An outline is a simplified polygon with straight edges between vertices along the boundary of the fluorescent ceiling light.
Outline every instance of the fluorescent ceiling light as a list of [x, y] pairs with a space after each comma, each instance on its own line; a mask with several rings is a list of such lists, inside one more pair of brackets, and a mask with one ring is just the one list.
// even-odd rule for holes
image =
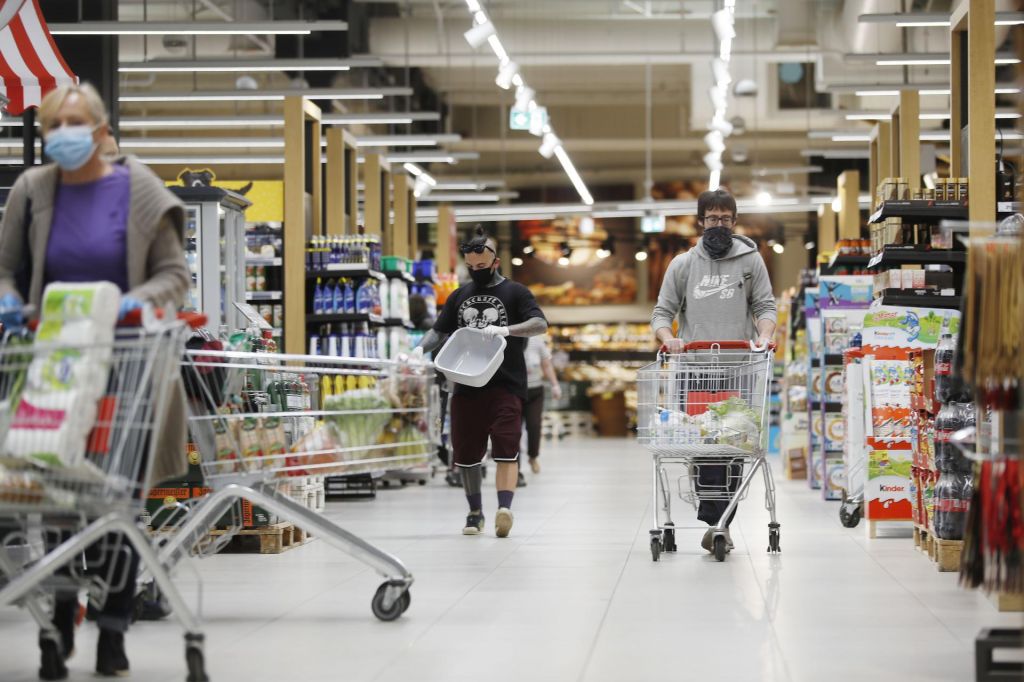
[[560, 144], [555, 147], [554, 152], [581, 198], [583, 202], [589, 206], [594, 203], [593, 198], [573, 164], [563, 146]]
[[799, 152], [801, 156], [806, 158], [815, 157], [819, 157], [827, 159], [868, 159], [870, 155], [867, 149], [854, 148], [846, 149], [815, 149], [804, 149]]
[[870, 142], [870, 135], [862, 135], [850, 134], [848, 135], [835, 135], [830, 138], [834, 142]]
[[403, 87], [389, 87], [385, 88], [353, 88], [349, 89], [317, 88], [266, 90], [203, 90], [172, 92], [163, 92], [124, 93], [119, 96], [119, 102], [163, 102], [192, 103], [198, 101], [281, 101], [290, 96], [300, 96], [306, 99], [369, 100], [380, 100], [387, 96], [408, 96], [413, 94], [412, 88]]
[[[949, 27], [951, 23], [949, 14], [942, 12], [914, 12], [910, 13], [886, 13], [864, 14], [858, 16], [858, 23], [894, 24], [898, 27]], [[995, 12], [995, 26], [1010, 26], [1024, 23], [1024, 12]]]
[[375, 59], [326, 59], [281, 58], [277, 59], [216, 59], [187, 61], [181, 60], [155, 60], [136, 62], [126, 62], [119, 64], [118, 71], [122, 73], [226, 73], [241, 72], [246, 73], [292, 71], [311, 71], [334, 72], [348, 71], [352, 68], [381, 66], [382, 61]]
[[325, 125], [334, 124], [365, 125], [406, 124], [418, 121], [439, 121], [441, 115], [437, 112], [369, 112], [365, 113], [328, 113], [322, 114], [321, 123]]
[[119, 142], [119, 146], [123, 148], [144, 149], [166, 149], [181, 148], [196, 149], [209, 148], [213, 149], [224, 148], [272, 148], [283, 149], [285, 145], [284, 138], [200, 138], [184, 139], [176, 137], [144, 138], [122, 137]]
[[[882, 66], [915, 66], [950, 65], [950, 56], [946, 53], [924, 53], [916, 54], [894, 53], [879, 53], [875, 54], [859, 53], [848, 54], [844, 55], [847, 62], [867, 62]], [[1005, 54], [996, 55], [994, 63], [998, 65], [1019, 63], [1019, 59], [1011, 55]]]
[[502, 196], [498, 193], [468, 193], [446, 192], [436, 192], [423, 199], [426, 201], [435, 202], [453, 202], [457, 201], [470, 202], [492, 202], [501, 200]]
[[306, 35], [318, 31], [348, 31], [348, 23], [343, 21], [263, 21], [241, 22], [190, 22], [186, 21], [172, 22], [149, 21], [141, 22], [111, 21], [97, 21], [74, 23], [52, 23], [48, 25], [51, 35], [251, 35]]
[[260, 156], [240, 156], [234, 157], [222, 156], [208, 156], [158, 157], [138, 157], [140, 162], [152, 165], [168, 164], [173, 165], [192, 165], [194, 168], [196, 164], [274, 164], [279, 165], [284, 163], [283, 157]]
[[[848, 84], [827, 86], [826, 91], [837, 94], [853, 94], [864, 97], [869, 96], [898, 96], [901, 89], [913, 91], [917, 91], [922, 95], [950, 95], [949, 85], [945, 83], [894, 83], [892, 84]], [[1019, 94], [1022, 90], [1013, 84], [997, 84], [994, 94]]]
[[431, 146], [446, 143], [459, 142], [463, 137], [459, 134], [432, 134], [416, 135], [407, 135], [363, 136], [356, 138], [356, 147], [417, 146]]
[[[284, 126], [284, 117], [278, 114], [261, 115], [219, 116], [132, 116], [122, 117], [118, 125], [123, 129], [196, 128], [228, 128], [254, 126], [277, 127]], [[407, 124], [416, 121], [439, 121], [440, 115], [435, 112], [403, 112], [387, 113], [381, 112], [360, 114], [323, 114], [321, 123], [325, 125], [368, 125]], [[0, 126], [21, 126], [21, 119], [5, 119], [0, 122]]]

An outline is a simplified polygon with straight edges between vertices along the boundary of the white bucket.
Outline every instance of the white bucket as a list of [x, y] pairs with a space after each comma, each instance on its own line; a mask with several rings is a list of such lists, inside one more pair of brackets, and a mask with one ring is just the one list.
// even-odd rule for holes
[[483, 387], [489, 382], [503, 361], [504, 353], [507, 344], [505, 338], [498, 336], [487, 336], [482, 331], [470, 328], [461, 328], [452, 334], [434, 360], [435, 367], [442, 372], [453, 382], [473, 387]]

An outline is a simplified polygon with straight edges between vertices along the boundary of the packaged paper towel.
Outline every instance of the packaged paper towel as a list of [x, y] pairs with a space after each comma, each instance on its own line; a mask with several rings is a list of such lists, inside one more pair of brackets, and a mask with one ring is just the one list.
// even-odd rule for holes
[[13, 416], [4, 449], [11, 455], [25, 457], [48, 466], [91, 468], [85, 460], [86, 439], [95, 424], [98, 401], [107, 390], [111, 351], [120, 298], [120, 290], [113, 283], [94, 283], [49, 284], [44, 292], [40, 322], [35, 339], [33, 358], [24, 377], [24, 383], [20, 395], [12, 396]]

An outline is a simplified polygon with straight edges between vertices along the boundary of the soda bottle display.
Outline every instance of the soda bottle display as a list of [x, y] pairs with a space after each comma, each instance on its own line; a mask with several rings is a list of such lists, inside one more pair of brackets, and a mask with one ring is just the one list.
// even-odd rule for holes
[[941, 403], [945, 403], [951, 399], [952, 384], [952, 366], [955, 353], [955, 343], [951, 334], [945, 333], [941, 338], [935, 353], [935, 399]]
[[935, 487], [935, 504], [933, 522], [934, 529], [937, 537], [946, 540], [962, 540], [964, 535], [970, 501], [973, 491], [972, 480], [970, 476], [959, 473], [942, 473]]
[[962, 469], [959, 460], [963, 457], [950, 441], [952, 434], [964, 427], [964, 413], [963, 406], [958, 403], [950, 403], [943, 406], [936, 417], [935, 422], [934, 450], [935, 466], [937, 470], [944, 473], [956, 471]]

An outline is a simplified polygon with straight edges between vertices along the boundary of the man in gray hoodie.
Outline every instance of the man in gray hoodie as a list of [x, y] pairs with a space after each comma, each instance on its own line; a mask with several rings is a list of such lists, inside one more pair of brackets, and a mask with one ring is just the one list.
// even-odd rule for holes
[[[652, 314], [651, 327], [658, 341], [671, 353], [680, 353], [687, 342], [698, 341], [754, 340], [760, 347], [772, 340], [777, 322], [776, 304], [766, 266], [753, 241], [732, 231], [736, 221], [736, 201], [725, 189], [703, 192], [698, 199], [697, 217], [703, 233], [695, 247], [673, 259], [664, 278], [657, 303]], [[702, 487], [720, 492], [739, 483], [739, 466], [729, 465], [734, 471], [727, 473], [727, 466], [702, 465], [698, 474], [698, 493]], [[728, 504], [727, 500], [701, 500], [697, 518], [713, 526], [718, 523]], [[709, 527], [701, 545], [710, 552], [712, 545], [712, 531]], [[672, 325], [678, 315], [679, 321], [679, 337], [673, 336]], [[733, 545], [727, 535], [728, 547]]]

